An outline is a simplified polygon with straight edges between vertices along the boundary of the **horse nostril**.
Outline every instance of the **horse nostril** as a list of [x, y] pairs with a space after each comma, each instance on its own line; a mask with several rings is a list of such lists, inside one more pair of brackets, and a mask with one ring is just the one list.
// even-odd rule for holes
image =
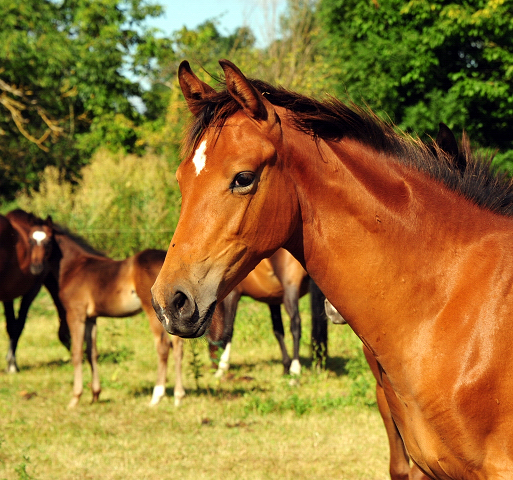
[[177, 315], [181, 317], [185, 315], [187, 311], [189, 304], [189, 299], [187, 295], [181, 291], [177, 291], [173, 297], [171, 304], [173, 308]]

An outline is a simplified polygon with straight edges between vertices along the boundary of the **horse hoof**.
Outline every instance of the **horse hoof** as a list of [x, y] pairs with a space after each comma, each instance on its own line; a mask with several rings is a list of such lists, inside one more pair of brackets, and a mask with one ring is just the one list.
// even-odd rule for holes
[[70, 401], [68, 405], [68, 409], [72, 409], [76, 407], [78, 405], [79, 401], [79, 397], [73, 397], [71, 401]]
[[161, 385], [156, 385], [154, 388], [151, 401], [150, 400], [149, 406], [154, 406], [160, 403], [161, 399], [165, 396], [165, 387]]
[[9, 364], [6, 370], [6, 371], [8, 374], [12, 374], [19, 373], [19, 369], [16, 364]]
[[291, 364], [290, 368], [289, 373], [294, 376], [298, 376], [299, 377], [301, 373], [301, 366], [300, 362], [296, 359], [294, 359]]

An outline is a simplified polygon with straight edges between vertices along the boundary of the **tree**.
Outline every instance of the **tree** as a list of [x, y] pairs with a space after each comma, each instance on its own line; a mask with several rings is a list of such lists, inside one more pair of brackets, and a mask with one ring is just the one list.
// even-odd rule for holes
[[143, 127], [142, 140], [146, 148], [160, 154], [164, 154], [172, 161], [179, 162], [178, 153], [184, 126], [189, 116], [177, 79], [178, 66], [184, 58], [197, 65], [198, 75], [205, 81], [212, 84], [212, 77], [219, 79], [219, 67], [218, 60], [222, 58], [231, 58], [235, 61], [254, 49], [255, 37], [249, 28], [243, 27], [238, 28], [228, 35], [222, 35], [218, 29], [218, 21], [214, 18], [204, 22], [194, 29], [183, 28], [174, 32], [167, 40], [170, 47], [166, 49], [160, 48], [156, 55], [156, 65], [145, 78], [145, 83], [149, 83], [149, 89], [141, 94], [146, 110], [147, 121]]
[[[57, 165], [69, 178], [76, 174], [99, 143], [114, 142], [130, 151], [135, 145], [134, 125], [139, 121], [138, 114], [130, 102], [130, 97], [141, 94], [139, 83], [127, 77], [128, 70], [139, 74], [148, 69], [148, 59], [134, 54], [150, 44], [155, 46], [153, 32], [142, 29], [142, 22], [148, 16], [158, 16], [163, 12], [160, 6], [148, 5], [142, 0], [29, 0], [22, 2], [11, 0], [0, 0], [0, 15], [2, 19], [0, 34], [0, 197], [9, 198], [20, 188], [37, 185], [38, 173], [47, 165]], [[129, 57], [135, 58], [127, 63]]]
[[466, 129], [471, 139], [481, 145], [509, 149], [513, 148], [511, 129], [513, 120], [513, 0], [470, 0], [462, 3], [442, 0], [321, 0], [320, 17], [328, 33], [327, 49], [333, 54], [332, 62], [338, 66], [339, 93], [346, 93], [358, 103], [365, 101], [371, 108], [385, 113], [403, 129], [434, 135], [439, 121], [443, 121], [456, 130]]

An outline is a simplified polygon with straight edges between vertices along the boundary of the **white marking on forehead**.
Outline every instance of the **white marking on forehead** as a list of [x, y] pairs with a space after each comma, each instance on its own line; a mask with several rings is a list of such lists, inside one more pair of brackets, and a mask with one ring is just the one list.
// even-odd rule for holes
[[198, 174], [204, 169], [206, 161], [206, 155], [205, 153], [207, 144], [206, 140], [203, 140], [197, 149], [193, 158], [193, 162], [196, 168], [196, 175], [200, 175]]
[[45, 232], [43, 231], [36, 231], [32, 234], [32, 238], [36, 241], [38, 245], [44, 240], [45, 240], [47, 236]]

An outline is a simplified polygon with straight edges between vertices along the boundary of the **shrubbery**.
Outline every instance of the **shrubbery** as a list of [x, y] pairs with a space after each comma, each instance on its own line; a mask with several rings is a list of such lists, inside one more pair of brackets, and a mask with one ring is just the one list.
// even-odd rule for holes
[[149, 154], [140, 157], [133, 155], [114, 154], [101, 149], [93, 157], [90, 164], [83, 168], [80, 179], [74, 186], [62, 179], [56, 167], [47, 167], [42, 174], [39, 191], [20, 195], [17, 199], [17, 205], [42, 217], [51, 215], [54, 221], [81, 235], [96, 248], [115, 258], [124, 258], [146, 248], [156, 248], [167, 249], [178, 219], [180, 204], [180, 195], [175, 177], [176, 163], [172, 160], [168, 160], [161, 156]]

